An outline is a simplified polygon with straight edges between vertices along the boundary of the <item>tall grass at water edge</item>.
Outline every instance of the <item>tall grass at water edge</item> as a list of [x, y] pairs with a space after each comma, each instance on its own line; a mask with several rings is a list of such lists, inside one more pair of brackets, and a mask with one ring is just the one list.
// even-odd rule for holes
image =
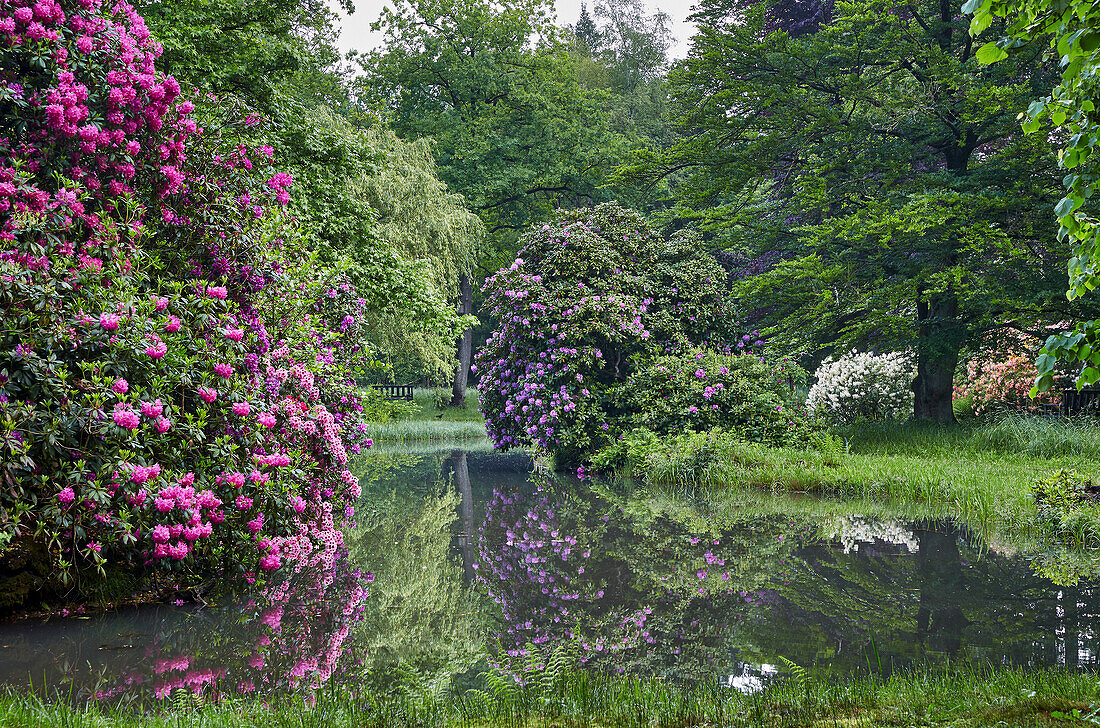
[[1013, 668], [984, 669], [959, 665], [897, 674], [888, 678], [858, 677], [842, 680], [800, 671], [749, 695], [713, 684], [686, 686], [666, 684], [656, 679], [577, 673], [518, 686], [498, 678], [493, 685], [459, 694], [437, 693], [411, 685], [398, 694], [382, 696], [338, 688], [325, 688], [311, 705], [298, 699], [270, 702], [229, 697], [217, 705], [186, 698], [153, 712], [134, 705], [127, 709], [50, 703], [19, 693], [0, 694], [0, 725], [12, 728], [64, 727], [69, 728], [308, 728], [400, 728], [600, 726], [624, 728], [851, 726], [1020, 726], [1082, 725], [1100, 699], [1100, 684], [1094, 675], [1050, 669], [1028, 670]]
[[412, 402], [402, 404], [402, 411], [394, 418], [386, 422], [368, 425], [367, 436], [377, 441], [404, 442], [455, 440], [467, 440], [486, 437], [484, 418], [478, 410], [478, 392], [474, 389], [468, 390], [464, 407], [437, 407], [436, 390], [428, 388], [416, 388]]
[[[1032, 484], [1062, 469], [1078, 470], [1100, 482], [1100, 427], [1090, 422], [1050, 418], [1008, 416], [982, 425], [949, 427], [908, 423], [866, 423], [839, 428], [813, 448], [774, 448], [741, 441], [731, 435], [699, 434], [667, 439], [636, 466], [636, 473], [653, 484], [726, 488], [742, 486], [917, 505], [933, 516], [954, 517], [987, 534], [1007, 527], [1017, 539], [1032, 540], [1044, 527], [1036, 521]], [[1093, 535], [1100, 540], [1099, 522]]]

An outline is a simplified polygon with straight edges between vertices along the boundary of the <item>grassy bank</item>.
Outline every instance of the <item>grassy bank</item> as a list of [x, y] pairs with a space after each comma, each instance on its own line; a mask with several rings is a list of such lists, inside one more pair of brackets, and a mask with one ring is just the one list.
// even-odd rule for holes
[[[995, 524], [1012, 524], [1014, 528], [1035, 528], [1035, 503], [1031, 488], [1035, 481], [1064, 469], [1078, 470], [1100, 481], [1100, 429], [1093, 424], [1053, 419], [1011, 417], [983, 425], [946, 427], [888, 423], [866, 424], [837, 429], [811, 449], [775, 448], [741, 441], [724, 433], [697, 434], [668, 438], [637, 448], [632, 458], [633, 474], [657, 485], [724, 487], [745, 486], [788, 492], [801, 492], [920, 505], [935, 514], [958, 517], [985, 530]], [[1081, 541], [1100, 540], [1100, 522], [1090, 534], [1087, 529], [1080, 534]]]
[[134, 707], [124, 710], [94, 706], [74, 708], [12, 693], [0, 696], [0, 725], [12, 728], [63, 726], [95, 728], [200, 728], [307, 727], [344, 728], [498, 726], [504, 727], [597, 726], [637, 728], [708, 726], [1008, 726], [1091, 725], [1087, 718], [1100, 697], [1100, 686], [1094, 674], [1075, 674], [1054, 670], [1028, 671], [1014, 669], [984, 670], [957, 668], [895, 675], [888, 679], [866, 678], [831, 680], [798, 675], [750, 695], [713, 685], [679, 688], [654, 680], [575, 674], [557, 680], [539, 679], [529, 688], [498, 686], [493, 690], [472, 690], [460, 695], [437, 695], [413, 689], [389, 698], [326, 689], [313, 705], [288, 701], [271, 703], [231, 698], [218, 705], [203, 705], [188, 699], [175, 702], [171, 708], [141, 713]]
[[389, 442], [406, 442], [473, 439], [485, 437], [484, 419], [478, 409], [478, 394], [476, 390], [468, 390], [464, 407], [437, 407], [434, 389], [419, 388], [414, 390], [414, 399], [400, 415], [387, 422], [372, 424], [366, 435], [376, 441]]

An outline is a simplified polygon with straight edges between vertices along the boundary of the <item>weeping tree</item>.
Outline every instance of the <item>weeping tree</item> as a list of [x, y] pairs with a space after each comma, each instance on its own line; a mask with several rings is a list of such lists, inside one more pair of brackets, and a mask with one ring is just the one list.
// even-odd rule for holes
[[471, 322], [456, 312], [453, 295], [476, 262], [484, 232], [480, 219], [467, 210], [463, 197], [450, 193], [439, 177], [427, 141], [405, 142], [384, 126], [362, 129], [324, 107], [312, 107], [285, 97], [277, 100], [270, 131], [271, 144], [292, 173], [295, 193], [289, 204], [309, 244], [327, 263], [344, 265], [365, 299], [370, 342], [384, 362], [404, 361], [437, 380], [454, 373], [455, 339]]
[[485, 228], [479, 217], [470, 212], [461, 196], [451, 193], [437, 175], [435, 161], [428, 140], [402, 141], [389, 129], [376, 127], [364, 133], [368, 143], [377, 155], [374, 167], [351, 182], [353, 193], [366, 199], [377, 214], [375, 232], [378, 238], [409, 259], [419, 261], [438, 290], [449, 292], [458, 291], [458, 308], [463, 332], [458, 343], [458, 363], [452, 367], [455, 351], [452, 340], [428, 337], [410, 328], [407, 321], [393, 315], [377, 317], [380, 330], [387, 332], [395, 349], [404, 340], [414, 339], [428, 372], [453, 371], [452, 404], [459, 407], [465, 403], [466, 385], [472, 357], [472, 295], [471, 274], [480, 254]]

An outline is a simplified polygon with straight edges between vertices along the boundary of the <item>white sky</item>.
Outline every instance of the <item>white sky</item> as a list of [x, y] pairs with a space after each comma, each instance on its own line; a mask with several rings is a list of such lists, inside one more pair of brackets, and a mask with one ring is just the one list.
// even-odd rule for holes
[[[353, 50], [367, 51], [373, 49], [380, 41], [379, 35], [371, 33], [369, 25], [379, 18], [381, 10], [385, 5], [385, 0], [355, 0], [355, 14], [345, 16], [334, 0], [329, 0], [329, 4], [342, 16], [339, 46], [342, 52]], [[660, 8], [672, 18], [672, 28], [675, 39], [671, 54], [675, 58], [682, 58], [686, 53], [689, 39], [695, 28], [685, 20], [691, 12], [695, 0], [643, 0], [651, 13]], [[558, 25], [573, 25], [579, 16], [581, 0], [555, 0], [558, 17]], [[586, 0], [591, 13], [592, 0]]]

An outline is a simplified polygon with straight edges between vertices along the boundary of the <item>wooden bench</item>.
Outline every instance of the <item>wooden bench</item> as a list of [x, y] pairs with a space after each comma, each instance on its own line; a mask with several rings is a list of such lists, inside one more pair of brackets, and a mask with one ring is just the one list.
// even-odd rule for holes
[[1062, 389], [1062, 399], [1060, 413], [1065, 416], [1083, 415], [1100, 415], [1100, 390], [1085, 390], [1079, 391], [1072, 389]]
[[414, 398], [413, 392], [414, 388], [412, 384], [372, 384], [371, 387], [381, 390], [387, 399], [392, 400], [405, 400], [412, 401]]

